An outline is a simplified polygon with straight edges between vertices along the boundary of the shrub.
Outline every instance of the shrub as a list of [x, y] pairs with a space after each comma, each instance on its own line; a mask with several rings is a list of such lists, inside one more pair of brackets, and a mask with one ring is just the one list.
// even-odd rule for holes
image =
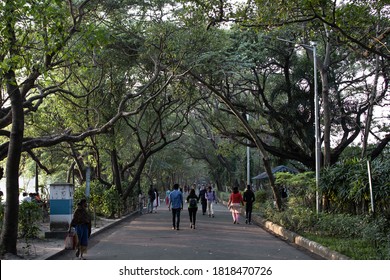
[[316, 227], [317, 221], [317, 217], [315, 212], [306, 207], [301, 206], [299, 207], [289, 207], [287, 203], [287, 208], [283, 211], [276, 211], [272, 201], [268, 201], [263, 204], [263, 214], [265, 218], [274, 222], [290, 230], [298, 232], [304, 232], [309, 231]]
[[34, 238], [38, 237], [39, 231], [40, 233], [39, 222], [42, 217], [42, 211], [40, 207], [37, 203], [33, 202], [21, 202], [19, 209], [19, 232], [21, 237], [28, 238]]
[[102, 208], [103, 212], [104, 215], [113, 218], [116, 214], [120, 214], [121, 212], [121, 201], [120, 196], [116, 190], [114, 185], [111, 188], [104, 191], [103, 196], [102, 202], [103, 202]]
[[73, 199], [74, 203], [73, 204], [73, 208], [75, 209], [77, 208], [77, 204], [81, 199], [85, 198], [85, 193], [86, 187], [84, 186], [78, 186], [80, 187], [75, 187], [75, 189]]
[[261, 204], [265, 203], [265, 202], [267, 199], [267, 192], [264, 190], [262, 189], [255, 192], [255, 203], [259, 203]]
[[[336, 211], [340, 213], [361, 214], [367, 214], [369, 208], [370, 200], [369, 181], [367, 169], [367, 161], [362, 159], [352, 158], [343, 161], [322, 170], [321, 174], [320, 191], [327, 197], [329, 204], [327, 206], [329, 211]], [[388, 201], [390, 197], [390, 160], [386, 159], [382, 160], [378, 159], [371, 162], [371, 170], [373, 190], [375, 199], [374, 203], [377, 212], [385, 215], [389, 212]]]
[[328, 214], [324, 213], [319, 216], [318, 226], [317, 229], [322, 235], [329, 236], [336, 236], [346, 238], [357, 238], [360, 234], [362, 223], [362, 218], [359, 216], [355, 216], [347, 214]]

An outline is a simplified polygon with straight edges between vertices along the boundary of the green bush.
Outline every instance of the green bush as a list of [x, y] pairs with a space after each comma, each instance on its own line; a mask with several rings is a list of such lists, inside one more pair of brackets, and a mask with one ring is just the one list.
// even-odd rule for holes
[[318, 230], [322, 235], [329, 236], [336, 236], [346, 238], [356, 238], [360, 236], [361, 231], [363, 224], [362, 216], [355, 216], [347, 214], [328, 214], [324, 213], [319, 216], [318, 226]]
[[255, 192], [255, 203], [257, 203], [262, 204], [266, 202], [267, 198], [267, 192], [265, 190], [261, 189]]
[[[136, 188], [129, 199], [127, 199], [125, 203], [117, 191], [115, 186], [107, 187], [109, 186], [104, 185], [97, 181], [91, 181], [90, 186], [90, 190], [89, 207], [90, 211], [93, 211], [96, 215], [111, 218], [118, 217], [130, 210], [132, 210], [136, 205], [134, 199], [138, 200], [138, 191]], [[74, 195], [75, 204], [74, 208], [80, 199], [85, 198], [85, 186], [81, 186], [76, 188]]]
[[103, 207], [104, 193], [107, 188], [102, 184], [97, 181], [91, 181], [90, 186], [90, 207], [92, 211], [92, 208], [95, 214], [105, 216], [104, 214]]
[[41, 208], [37, 203], [33, 202], [21, 202], [19, 209], [19, 232], [21, 237], [26, 238], [34, 238], [38, 237], [40, 231], [39, 224], [42, 218], [42, 212]]
[[269, 220], [282, 226], [290, 230], [298, 232], [302, 232], [309, 231], [315, 228], [317, 224], [317, 220], [316, 213], [310, 209], [306, 207], [288, 207], [283, 211], [277, 211], [274, 206], [272, 202], [268, 201], [263, 204], [263, 209], [264, 217]]
[[121, 201], [120, 196], [116, 190], [114, 185], [111, 188], [104, 191], [103, 196], [103, 201], [102, 199], [103, 204], [102, 206], [103, 214], [111, 218], [114, 218], [116, 214], [120, 215], [121, 211]]
[[275, 175], [275, 181], [278, 185], [286, 187], [288, 192], [290, 208], [292, 205], [292, 197], [297, 207], [298, 206], [315, 207], [316, 182], [315, 181], [315, 173], [310, 171], [296, 174], [292, 174], [287, 172], [280, 172]]
[[390, 259], [390, 250], [389, 221], [383, 217], [375, 219], [372, 216], [366, 215], [332, 214], [321, 214], [319, 218], [317, 232], [311, 232], [311, 237], [318, 242], [335, 250], [347, 255], [354, 259]]
[[[263, 206], [263, 214], [265, 218], [284, 227], [332, 249], [348, 256], [354, 259], [390, 259], [390, 222], [384, 217], [373, 218], [371, 215], [361, 215], [341, 214], [321, 213], [318, 215], [309, 208], [295, 205], [292, 208], [289, 203], [285, 211], [277, 211], [273, 205], [273, 201], [268, 201], [261, 206]], [[290, 203], [295, 204], [295, 202]]]
[[[369, 181], [367, 167], [367, 161], [362, 159], [353, 158], [345, 160], [327, 168], [323, 169], [321, 173], [320, 190], [326, 197], [329, 203], [326, 210], [340, 213], [359, 214], [365, 214], [369, 213], [370, 199]], [[375, 208], [378, 213], [385, 215], [389, 214], [388, 202], [390, 198], [390, 159], [384, 159], [382, 160], [378, 159], [371, 162], [371, 167], [372, 183], [375, 200]]]
[[81, 199], [85, 199], [86, 198], [85, 193], [86, 187], [84, 186], [79, 186], [75, 188], [73, 199], [74, 203], [73, 204], [73, 208], [75, 209], [77, 208], [77, 204]]

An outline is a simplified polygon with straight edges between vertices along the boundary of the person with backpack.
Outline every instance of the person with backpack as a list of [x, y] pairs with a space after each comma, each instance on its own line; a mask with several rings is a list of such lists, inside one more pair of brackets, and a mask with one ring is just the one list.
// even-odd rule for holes
[[189, 194], [186, 199], [186, 200], [188, 204], [188, 209], [190, 221], [190, 228], [195, 229], [196, 217], [197, 212], [198, 208], [199, 197], [196, 195], [195, 190], [196, 189], [191, 189]]

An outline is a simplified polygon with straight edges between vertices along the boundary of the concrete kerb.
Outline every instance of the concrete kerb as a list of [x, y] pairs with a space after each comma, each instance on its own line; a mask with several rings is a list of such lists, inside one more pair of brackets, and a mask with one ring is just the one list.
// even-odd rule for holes
[[337, 252], [330, 249], [318, 243], [301, 236], [278, 225], [264, 219], [259, 216], [254, 216], [253, 219], [256, 223], [265, 228], [269, 230], [292, 243], [304, 248], [326, 259], [331, 260], [349, 260], [350, 258]]
[[[296, 233], [286, 229], [283, 227], [265, 219], [260, 216], [256, 215], [252, 215], [252, 220], [255, 224], [260, 226], [267, 230], [272, 232], [284, 239], [301, 247], [326, 259], [331, 260], [349, 260], [350, 258], [344, 255], [330, 249], [316, 242], [310, 240], [301, 236]], [[227, 206], [226, 200], [221, 202], [226, 206]], [[245, 217], [245, 210], [243, 207], [242, 213]]]
[[[138, 214], [138, 211], [135, 211], [118, 219], [100, 228], [96, 228], [92, 230], [91, 237], [92, 238], [102, 233], [115, 226], [132, 218]], [[64, 254], [70, 250], [63, 249], [55, 253], [48, 254], [42, 257], [41, 259], [46, 260], [55, 259], [55, 258]]]

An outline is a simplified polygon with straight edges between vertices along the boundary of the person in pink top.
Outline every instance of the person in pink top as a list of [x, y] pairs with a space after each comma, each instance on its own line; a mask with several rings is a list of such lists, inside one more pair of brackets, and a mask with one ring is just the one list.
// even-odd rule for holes
[[229, 208], [232, 214], [234, 224], [239, 224], [239, 216], [241, 212], [241, 206], [243, 206], [243, 198], [241, 194], [238, 189], [238, 187], [234, 187], [232, 192], [229, 198], [228, 204], [228, 208]]

